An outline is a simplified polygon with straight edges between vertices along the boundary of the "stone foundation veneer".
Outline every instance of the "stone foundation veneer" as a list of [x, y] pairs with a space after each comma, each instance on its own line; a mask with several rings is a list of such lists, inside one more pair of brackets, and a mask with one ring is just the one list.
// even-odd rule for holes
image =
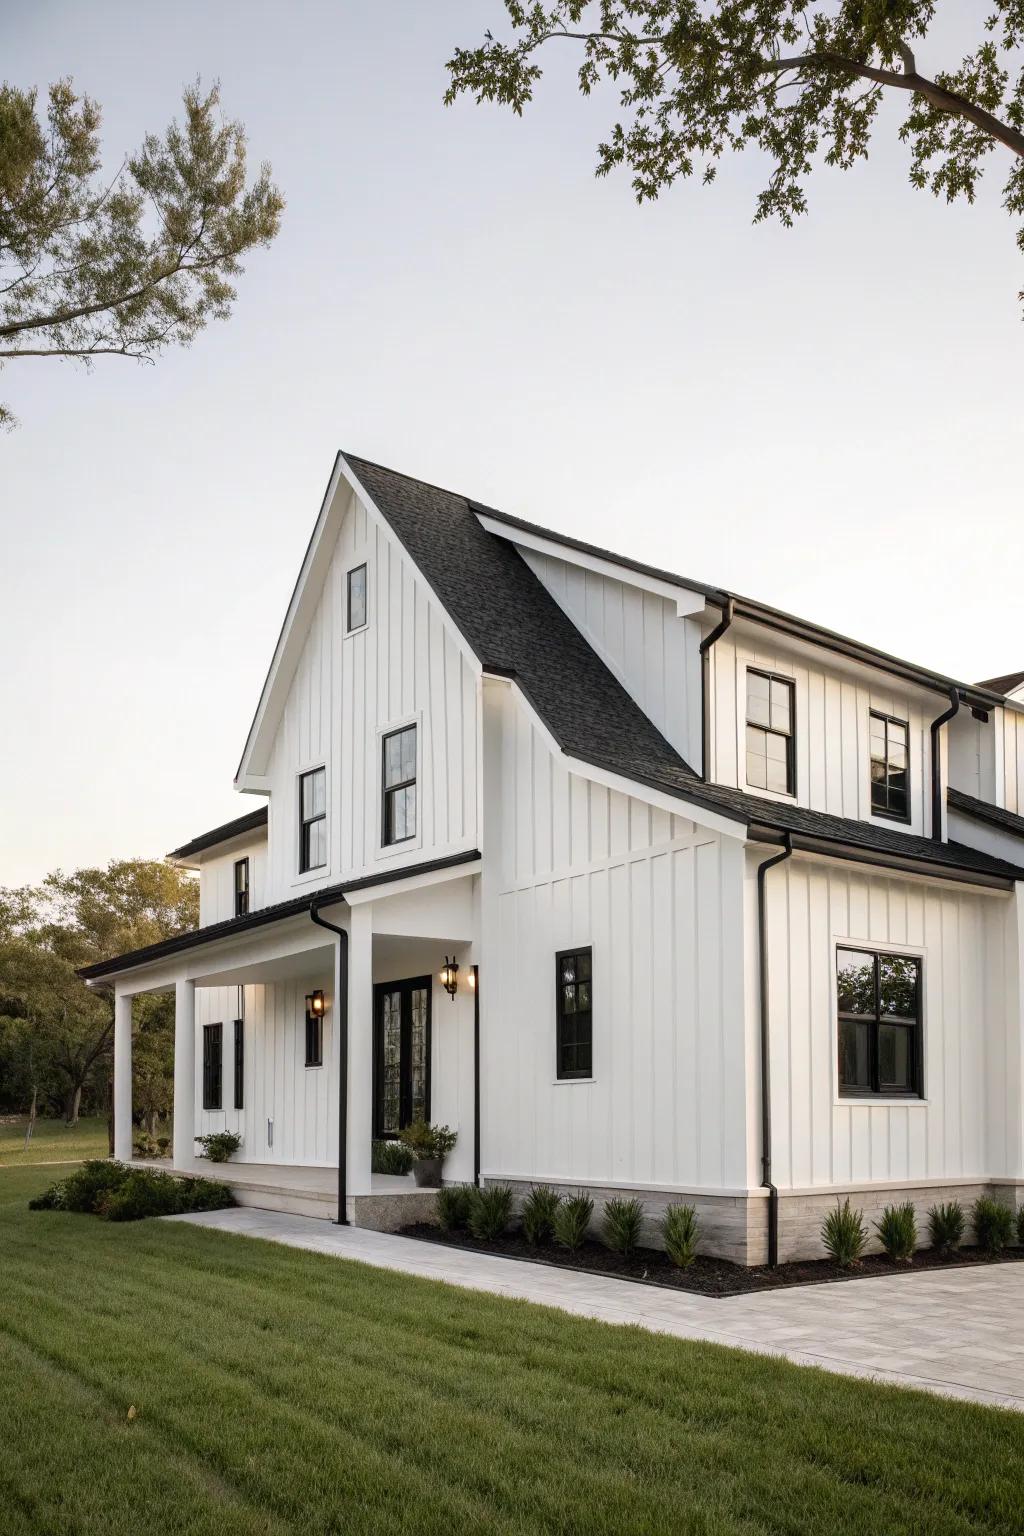
[[[833, 1187], [828, 1189], [779, 1191], [779, 1262], [825, 1257], [819, 1229], [826, 1214], [848, 1196], [852, 1207], [861, 1210], [870, 1235], [865, 1252], [882, 1251], [874, 1226], [886, 1205], [912, 1202], [916, 1208], [920, 1247], [927, 1244], [927, 1210], [934, 1204], [958, 1200], [964, 1209], [970, 1238], [970, 1205], [983, 1194], [997, 1199], [1015, 1211], [1024, 1206], [1024, 1180], [954, 1180]], [[530, 1180], [487, 1176], [483, 1184], [507, 1183], [515, 1192], [517, 1208], [536, 1182], [569, 1194], [579, 1190], [594, 1198], [594, 1230], [599, 1230], [604, 1202], [613, 1198], [639, 1198], [646, 1207], [641, 1241], [645, 1246], [661, 1248], [659, 1222], [669, 1204], [689, 1204], [695, 1207], [700, 1225], [699, 1253], [749, 1265], [767, 1263], [768, 1194], [760, 1189], [738, 1194], [591, 1184], [569, 1180]]]

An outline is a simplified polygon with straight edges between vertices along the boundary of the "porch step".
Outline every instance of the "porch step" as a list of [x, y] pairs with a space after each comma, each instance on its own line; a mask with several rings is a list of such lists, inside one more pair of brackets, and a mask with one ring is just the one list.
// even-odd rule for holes
[[282, 1212], [297, 1215], [310, 1216], [330, 1221], [335, 1220], [337, 1205], [336, 1193], [312, 1189], [285, 1189], [281, 1187], [254, 1183], [248, 1180], [235, 1182], [228, 1178], [223, 1181], [228, 1183], [239, 1205]]

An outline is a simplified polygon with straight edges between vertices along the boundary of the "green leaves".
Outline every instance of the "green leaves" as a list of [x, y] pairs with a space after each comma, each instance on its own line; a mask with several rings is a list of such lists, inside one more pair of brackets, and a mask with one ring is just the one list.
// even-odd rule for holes
[[456, 50], [449, 62], [448, 103], [464, 93], [523, 111], [541, 77], [540, 52], [552, 45], [580, 52], [579, 91], [588, 96], [604, 82], [617, 86], [621, 114], [598, 147], [597, 175], [627, 169], [638, 201], [653, 200], [678, 179], [698, 175], [709, 185], [725, 155], [754, 147], [767, 158], [769, 175], [755, 202], [754, 222], [772, 217], [788, 226], [807, 209], [805, 184], [819, 164], [846, 170], [866, 157], [884, 94], [907, 93], [910, 107], [899, 136], [911, 145], [910, 183], [948, 200], [974, 200], [987, 157], [996, 149], [1016, 156], [1004, 188], [1004, 204], [1012, 215], [1024, 212], [1024, 75], [1017, 53], [1024, 38], [1024, 7], [1019, 0], [995, 0], [978, 45], [956, 68], [928, 78], [919, 72], [914, 50], [927, 36], [936, 11], [935, 0], [727, 0], [708, 7], [693, 0], [572, 0], [528, 6], [504, 0], [512, 39], [500, 41], [488, 34], [480, 48]]

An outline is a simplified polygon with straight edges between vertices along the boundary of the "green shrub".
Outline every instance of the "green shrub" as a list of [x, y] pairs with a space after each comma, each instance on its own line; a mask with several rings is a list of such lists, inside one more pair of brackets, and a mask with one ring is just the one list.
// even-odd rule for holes
[[457, 1141], [457, 1133], [446, 1125], [435, 1126], [419, 1118], [399, 1132], [399, 1141], [410, 1149], [417, 1160], [438, 1158], [443, 1162], [453, 1149]]
[[148, 1217], [175, 1214], [182, 1208], [180, 1182], [168, 1174], [147, 1169], [132, 1169], [119, 1187], [109, 1191], [100, 1199], [96, 1208], [97, 1214], [110, 1221], [129, 1221]]
[[556, 1218], [562, 1198], [558, 1192], [545, 1186], [536, 1186], [531, 1189], [524, 1202], [521, 1213], [523, 1232], [528, 1242], [535, 1246], [550, 1242], [554, 1236]]
[[179, 1181], [180, 1196], [178, 1209], [180, 1213], [196, 1212], [230, 1208], [238, 1203], [229, 1185], [219, 1181], [203, 1178], [194, 1178]]
[[975, 1202], [972, 1212], [972, 1219], [979, 1246], [992, 1255], [1000, 1254], [1010, 1242], [1013, 1234], [1014, 1224], [1013, 1214], [1007, 1206], [988, 1197], [981, 1197]]
[[202, 1150], [199, 1155], [215, 1163], [226, 1163], [242, 1144], [242, 1137], [236, 1133], [227, 1130], [195, 1137]]
[[66, 1194], [65, 1181], [58, 1181], [52, 1185], [45, 1191], [29, 1201], [29, 1208], [33, 1210], [66, 1210]]
[[387, 1175], [404, 1176], [411, 1171], [414, 1159], [412, 1150], [400, 1141], [379, 1139], [373, 1142], [371, 1152], [371, 1168], [374, 1173]]
[[1016, 1235], [1018, 1244], [1024, 1246], [1024, 1204], [1018, 1210], [1016, 1214]]
[[560, 1245], [574, 1252], [580, 1248], [585, 1240], [593, 1213], [594, 1205], [593, 1199], [579, 1191], [576, 1195], [564, 1197], [561, 1201], [553, 1222], [555, 1239]]
[[689, 1267], [694, 1261], [699, 1233], [699, 1225], [695, 1208], [686, 1204], [672, 1204], [667, 1207], [661, 1222], [661, 1233], [666, 1253], [674, 1264], [683, 1268]]
[[475, 1192], [474, 1185], [446, 1185], [439, 1189], [437, 1196], [437, 1210], [440, 1227], [445, 1231], [464, 1230], [468, 1225]]
[[480, 1240], [492, 1240], [500, 1236], [506, 1229], [511, 1218], [513, 1206], [513, 1194], [509, 1185], [498, 1184], [472, 1190], [468, 1222], [471, 1233]]
[[147, 1217], [224, 1208], [236, 1204], [228, 1185], [205, 1179], [182, 1179], [154, 1170], [130, 1167], [122, 1163], [97, 1160], [85, 1163], [66, 1179], [55, 1185], [31, 1202], [32, 1209], [57, 1209], [99, 1215], [113, 1221], [135, 1220]]
[[930, 1208], [928, 1214], [930, 1243], [933, 1249], [948, 1254], [958, 1249], [963, 1239], [965, 1228], [965, 1215], [961, 1205], [957, 1200], [946, 1203], [941, 1203]]
[[842, 1268], [850, 1268], [860, 1260], [869, 1234], [863, 1223], [861, 1210], [851, 1210], [848, 1196], [841, 1205], [837, 1200], [836, 1210], [828, 1212], [822, 1224], [821, 1235], [823, 1244], [830, 1258]]
[[910, 1202], [885, 1207], [880, 1221], [874, 1224], [885, 1252], [895, 1262], [910, 1262], [917, 1245], [917, 1232], [915, 1206]]
[[113, 1160], [90, 1160], [83, 1163], [64, 1181], [65, 1193], [65, 1209], [74, 1212], [95, 1214], [99, 1204], [106, 1196], [121, 1187], [130, 1171], [127, 1165]]
[[639, 1244], [644, 1211], [643, 1203], [637, 1198], [624, 1199], [614, 1198], [605, 1202], [602, 1227], [604, 1240], [609, 1248], [626, 1256], [633, 1254]]

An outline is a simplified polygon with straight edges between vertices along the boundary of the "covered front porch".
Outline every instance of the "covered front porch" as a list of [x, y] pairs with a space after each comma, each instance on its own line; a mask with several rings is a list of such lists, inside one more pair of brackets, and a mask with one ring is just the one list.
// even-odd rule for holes
[[[115, 1155], [186, 1175], [204, 1174], [226, 1180], [242, 1204], [389, 1230], [432, 1216], [435, 1196], [417, 1189], [412, 1177], [373, 1172], [373, 1149], [418, 1116], [457, 1130], [459, 1140], [445, 1167], [445, 1181], [471, 1182], [479, 1167], [477, 1093], [478, 993], [474, 945], [477, 880], [464, 866], [359, 885], [273, 918], [269, 910], [243, 929], [222, 933], [115, 977]], [[173, 1139], [171, 1161], [133, 1158], [132, 1004], [142, 992], [173, 992], [175, 999]], [[215, 1164], [199, 1156], [198, 1137], [227, 1131], [242, 1142], [228, 1163]]]

